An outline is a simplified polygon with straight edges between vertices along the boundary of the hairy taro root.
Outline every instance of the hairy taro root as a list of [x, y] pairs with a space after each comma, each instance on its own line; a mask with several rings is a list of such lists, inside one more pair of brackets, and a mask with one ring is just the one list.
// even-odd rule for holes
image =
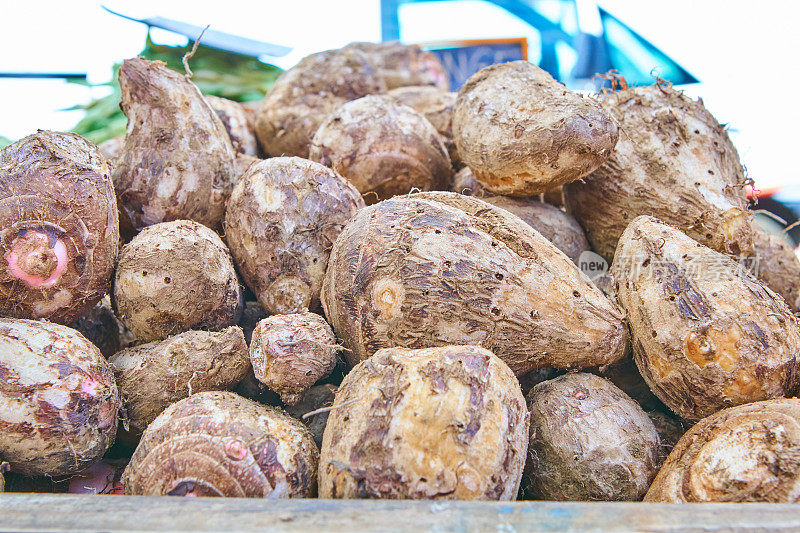
[[116, 434], [119, 398], [111, 367], [96, 347], [75, 330], [51, 323], [20, 319], [0, 318], [0, 433], [0, 457], [9, 463], [14, 472], [31, 476], [62, 476], [77, 473], [102, 457], [113, 442]]
[[451, 179], [452, 169], [448, 153], [440, 135], [427, 119], [410, 107], [398, 104], [386, 95], [371, 95], [344, 104], [335, 110], [320, 126], [313, 138], [309, 153], [309, 158], [332, 168], [350, 180], [368, 202], [373, 203], [400, 194], [406, 194], [413, 188], [421, 190], [444, 190]]
[[218, 235], [208, 228], [188, 219], [157, 224], [146, 228], [122, 249], [117, 267], [114, 289], [114, 305], [120, 319], [140, 341], [150, 341], [163, 339], [171, 335], [192, 329], [218, 330], [238, 322], [243, 308], [243, 297], [230, 253]]
[[702, 420], [693, 427], [678, 441], [653, 482], [645, 497], [645, 502], [683, 503], [704, 502], [757, 502], [794, 503], [800, 500], [800, 399], [774, 399], [729, 408], [718, 412]]
[[382, 348], [394, 346], [417, 348], [455, 344], [478, 344], [498, 354], [518, 375], [547, 365], [565, 369], [609, 364], [623, 357], [627, 349], [627, 334], [621, 311], [604, 296], [561, 251], [517, 217], [480, 200], [452, 193], [436, 192], [397, 197], [360, 210], [335, 242], [321, 294], [325, 313], [345, 347], [348, 360], [352, 366]]
[[649, 216], [640, 216], [633, 221], [620, 238], [611, 272], [617, 280], [617, 297], [627, 312], [631, 331], [634, 357], [642, 376], [659, 399], [687, 421], [696, 421], [726, 407], [794, 394], [799, 383], [800, 332], [797, 320], [781, 298], [752, 276], [740, 265], [728, 256], [705, 247], [679, 231]]
[[231, 141], [235, 153], [254, 157], [258, 156], [258, 146], [255, 134], [255, 121], [254, 114], [245, 109], [240, 103], [227, 99], [210, 95], [204, 95], [205, 99], [220, 119]]
[[440, 135], [447, 150], [453, 167], [457, 168], [461, 166], [453, 138], [452, 127], [453, 110], [455, 106], [457, 93], [447, 91], [437, 87], [424, 86], [397, 87], [386, 94], [398, 103], [412, 108], [426, 118], [434, 127]]
[[106, 296], [86, 314], [68, 326], [78, 331], [83, 335], [98, 348], [104, 357], [108, 358], [121, 349], [120, 331], [119, 324], [111, 308], [110, 299]]
[[318, 381], [328, 376], [334, 368], [336, 363], [337, 346], [333, 332], [325, 320], [317, 314], [307, 312], [281, 315], [274, 315], [260, 321], [253, 332], [250, 348], [250, 360], [257, 379], [279, 394], [284, 402], [291, 405], [297, 403], [304, 392]]
[[139, 345], [120, 351], [110, 359], [131, 432], [138, 435], [162, 412], [171, 404], [199, 392], [230, 389], [242, 380], [250, 370], [249, 354], [242, 330], [235, 325], [220, 332], [188, 331], [163, 340]]
[[473, 170], [478, 181], [492, 193], [514, 196], [530, 196], [578, 179], [599, 167], [610, 155], [618, 139], [618, 126], [608, 113], [593, 100], [571, 91], [555, 81], [547, 72], [525, 60], [487, 66], [468, 79], [459, 91], [453, 118], [454, 139], [462, 161]]
[[122, 152], [115, 162], [113, 177], [123, 217], [123, 226], [129, 234], [160, 222], [184, 219], [190, 219], [215, 229], [220, 229], [227, 198], [235, 178], [233, 146], [222, 122], [195, 85], [184, 76], [166, 67], [163, 62], [138, 59], [125, 60], [119, 69], [119, 81], [122, 97], [120, 106], [128, 118], [128, 127]]
[[642, 498], [656, 473], [659, 447], [659, 436], [652, 422], [642, 408], [609, 381], [592, 374], [578, 373], [565, 375], [539, 384], [530, 391], [527, 398], [531, 419], [529, 457], [524, 476], [526, 486], [532, 495], [539, 499], [569, 501], [636, 501]]
[[574, 216], [585, 230], [593, 249], [610, 262], [618, 240], [629, 223], [638, 215], [652, 215], [678, 228], [697, 241], [720, 252], [732, 254], [750, 254], [753, 249], [745, 188], [745, 177], [738, 155], [725, 130], [699, 101], [694, 101], [668, 86], [659, 84], [647, 87], [636, 87], [608, 94], [601, 103], [603, 109], [612, 114], [624, 133], [607, 162], [588, 176], [565, 187], [566, 211]]
[[119, 226], [116, 200], [107, 162], [94, 145], [76, 134], [41, 131], [0, 149], [0, 316], [35, 319], [43, 318], [65, 324], [73, 321], [92, 308], [109, 288], [119, 245]]
[[296, 157], [280, 157], [261, 161], [251, 166], [237, 185], [228, 203], [225, 221], [226, 238], [242, 277], [268, 312], [281, 314], [297, 312], [318, 306], [322, 281], [332, 245], [344, 225], [364, 203], [357, 191], [350, 183], [335, 172], [319, 164]]
[[303, 424], [278, 409], [261, 405], [229, 392], [202, 392], [173, 404], [149, 425], [121, 479], [127, 495], [209, 496], [267, 498], [310, 497], [314, 495], [316, 483], [318, 451], [310, 433]]
[[358, 50], [330, 50], [310, 55], [304, 58], [296, 65], [281, 75], [265, 98], [256, 115], [256, 131], [259, 142], [269, 156], [296, 156], [308, 158], [311, 140], [320, 125], [331, 112], [343, 103], [371, 94], [385, 92], [387, 87], [366, 54]]
[[[331, 411], [325, 409], [333, 405], [337, 386], [330, 384], [311, 386], [310, 388], [300, 395], [299, 400], [293, 405], [287, 405], [286, 408], [287, 413], [306, 424], [313, 436], [315, 443], [321, 447], [325, 428]], [[318, 410], [323, 410], [304, 419], [303, 416]]]
[[447, 346], [417, 350], [394, 348], [381, 350], [355, 367], [344, 379], [338, 392], [325, 430], [320, 458], [319, 487], [320, 498], [463, 499], [488, 500], [514, 500], [519, 487], [527, 448], [528, 414], [519, 384], [510, 369], [497, 357], [487, 350], [476, 346]]
[[440, 60], [432, 52], [424, 50], [418, 45], [406, 45], [395, 41], [382, 43], [360, 42], [353, 42], [341, 49], [345, 51], [357, 50], [365, 54], [370, 62], [377, 70], [379, 76], [383, 81], [388, 89], [409, 86], [434, 86], [445, 91], [449, 90], [449, 77]]
[[795, 253], [785, 240], [779, 236], [770, 234], [760, 228], [754, 227], [753, 240], [756, 256], [757, 276], [772, 290], [783, 297], [789, 307], [795, 312], [800, 311], [800, 262]]

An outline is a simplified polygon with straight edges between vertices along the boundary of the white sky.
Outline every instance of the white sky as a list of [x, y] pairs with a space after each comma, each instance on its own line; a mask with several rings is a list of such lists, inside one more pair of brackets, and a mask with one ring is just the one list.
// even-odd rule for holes
[[[789, 0], [730, 1], [718, 0], [675, 0], [656, 2], [640, 0], [602, 0], [598, 2], [705, 82], [698, 90], [716, 117], [740, 131], [733, 136], [748, 170], [760, 185], [800, 183], [800, 173], [793, 157], [797, 135], [794, 126], [800, 122], [800, 110], [794, 103], [800, 75], [796, 53], [800, 52], [800, 3]], [[1, 2], [0, 18], [0, 71], [87, 71], [92, 82], [106, 81], [113, 63], [136, 54], [143, 47], [145, 27], [103, 12], [97, 1], [30, 0], [26, 2]], [[138, 17], [159, 15], [201, 25], [210, 24], [216, 29], [295, 48], [291, 55], [275, 63], [286, 68], [308, 53], [342, 45], [354, 40], [380, 40], [379, 4], [377, 0], [263, 0], [259, 2], [228, 0], [215, 4], [196, 1], [106, 0], [108, 7]], [[39, 129], [69, 129], [81, 116], [80, 112], [61, 112], [57, 110], [92, 99], [91, 90], [59, 81], [0, 79], [0, 134], [15, 139]], [[464, 38], [479, 36], [517, 37], [521, 26], [509, 20], [506, 24], [484, 16], [470, 18], [454, 4], [450, 21], [440, 16], [417, 22], [411, 35], [422, 40], [449, 38], [457, 29]], [[158, 42], [181, 43], [182, 39], [153, 32]]]

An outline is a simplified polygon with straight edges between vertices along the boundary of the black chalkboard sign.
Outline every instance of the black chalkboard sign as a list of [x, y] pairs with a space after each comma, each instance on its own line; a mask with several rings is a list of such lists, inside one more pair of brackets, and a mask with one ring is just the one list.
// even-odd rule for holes
[[470, 76], [479, 70], [492, 64], [521, 60], [527, 60], [527, 39], [522, 38], [506, 39], [475, 40], [435, 43], [426, 43], [422, 46], [437, 55], [442, 62], [450, 77], [451, 90], [457, 91]]

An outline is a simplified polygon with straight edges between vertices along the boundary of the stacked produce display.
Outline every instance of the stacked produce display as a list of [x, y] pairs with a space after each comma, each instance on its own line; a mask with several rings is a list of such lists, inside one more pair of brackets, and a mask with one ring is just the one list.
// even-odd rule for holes
[[[355, 43], [308, 57], [281, 75], [257, 107], [202, 93], [189, 76], [143, 57], [123, 62], [118, 71], [126, 134], [96, 145], [73, 133], [38, 131], [0, 151], [0, 490], [269, 498], [365, 498], [694, 502], [794, 502], [800, 498], [800, 331], [795, 315], [800, 297], [800, 263], [786, 244], [756, 227], [749, 213], [744, 170], [726, 131], [702, 105], [663, 82], [586, 96], [570, 91], [530, 62], [514, 62], [486, 67], [453, 94], [439, 60], [414, 45]], [[581, 269], [586, 254], [606, 260], [611, 269], [592, 280]]]

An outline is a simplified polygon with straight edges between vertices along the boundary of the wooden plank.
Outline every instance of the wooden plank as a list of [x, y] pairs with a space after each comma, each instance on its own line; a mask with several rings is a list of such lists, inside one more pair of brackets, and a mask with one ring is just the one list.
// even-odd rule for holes
[[0, 493], [0, 531], [174, 531], [236, 531], [240, 530], [333, 532], [410, 530], [415, 531], [463, 532], [480, 531], [549, 531], [590, 530], [607, 532], [620, 531], [800, 531], [800, 506], [768, 504], [726, 504], [680, 505], [631, 503], [487, 502], [414, 502], [410, 501], [207, 499]]

